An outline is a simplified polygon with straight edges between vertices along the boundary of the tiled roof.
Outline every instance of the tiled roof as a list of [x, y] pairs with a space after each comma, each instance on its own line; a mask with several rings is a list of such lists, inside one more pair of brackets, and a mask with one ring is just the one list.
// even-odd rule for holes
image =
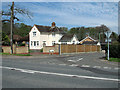
[[67, 34], [63, 35], [61, 39], [58, 41], [62, 42], [66, 42], [71, 41], [72, 37], [73, 39], [74, 34]]
[[[20, 35], [13, 35], [13, 40], [18, 41], [22, 38]], [[10, 34], [8, 37], [11, 38]]]
[[27, 35], [23, 37], [19, 40], [24, 41], [29, 41], [29, 35]]
[[[29, 36], [27, 35], [23, 37], [22, 37], [19, 35], [13, 35], [13, 40], [16, 41], [29, 41]], [[11, 38], [10, 34], [8, 37]]]
[[45, 26], [39, 25], [35, 25], [40, 32], [55, 32], [64, 33], [64, 31], [59, 28], [55, 26], [56, 27]]

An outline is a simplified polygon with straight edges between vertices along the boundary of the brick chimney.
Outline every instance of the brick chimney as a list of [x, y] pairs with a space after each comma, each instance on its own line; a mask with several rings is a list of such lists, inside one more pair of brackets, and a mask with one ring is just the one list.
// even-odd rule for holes
[[55, 27], [56, 23], [55, 25], [55, 22], [52, 22], [52, 27]]

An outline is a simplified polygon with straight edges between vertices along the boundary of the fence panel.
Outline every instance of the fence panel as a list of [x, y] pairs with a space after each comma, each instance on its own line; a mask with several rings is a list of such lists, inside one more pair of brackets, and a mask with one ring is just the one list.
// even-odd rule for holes
[[94, 51], [92, 52], [97, 51], [97, 46], [96, 45], [92, 45], [92, 51]]
[[85, 45], [77, 45], [77, 52], [85, 52]]
[[89, 52], [100, 51], [100, 46], [94, 45], [61, 45], [61, 53], [69, 53], [82, 52]]

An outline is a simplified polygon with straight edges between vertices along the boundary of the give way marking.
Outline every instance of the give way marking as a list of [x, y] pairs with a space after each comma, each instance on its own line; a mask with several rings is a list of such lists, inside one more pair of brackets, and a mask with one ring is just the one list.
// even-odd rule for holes
[[15, 70], [27, 73], [38, 73], [43, 74], [52, 75], [63, 76], [70, 77], [83, 78], [92, 79], [101, 80], [114, 81], [118, 81], [116, 82], [120, 81], [119, 79], [107, 78], [98, 77], [86, 76], [79, 75], [67, 74], [59, 73], [49, 72], [39, 71], [33, 70], [23, 69], [10, 67], [4, 67], [0, 66], [0, 68], [8, 69], [13, 70]]

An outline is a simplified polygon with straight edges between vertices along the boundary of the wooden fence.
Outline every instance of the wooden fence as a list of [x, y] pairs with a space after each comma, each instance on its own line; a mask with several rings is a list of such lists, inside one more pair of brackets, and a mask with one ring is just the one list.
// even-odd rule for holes
[[61, 51], [60, 49], [61, 53], [73, 53], [86, 52], [95, 52], [100, 51], [100, 46], [96, 45], [61, 45]]

